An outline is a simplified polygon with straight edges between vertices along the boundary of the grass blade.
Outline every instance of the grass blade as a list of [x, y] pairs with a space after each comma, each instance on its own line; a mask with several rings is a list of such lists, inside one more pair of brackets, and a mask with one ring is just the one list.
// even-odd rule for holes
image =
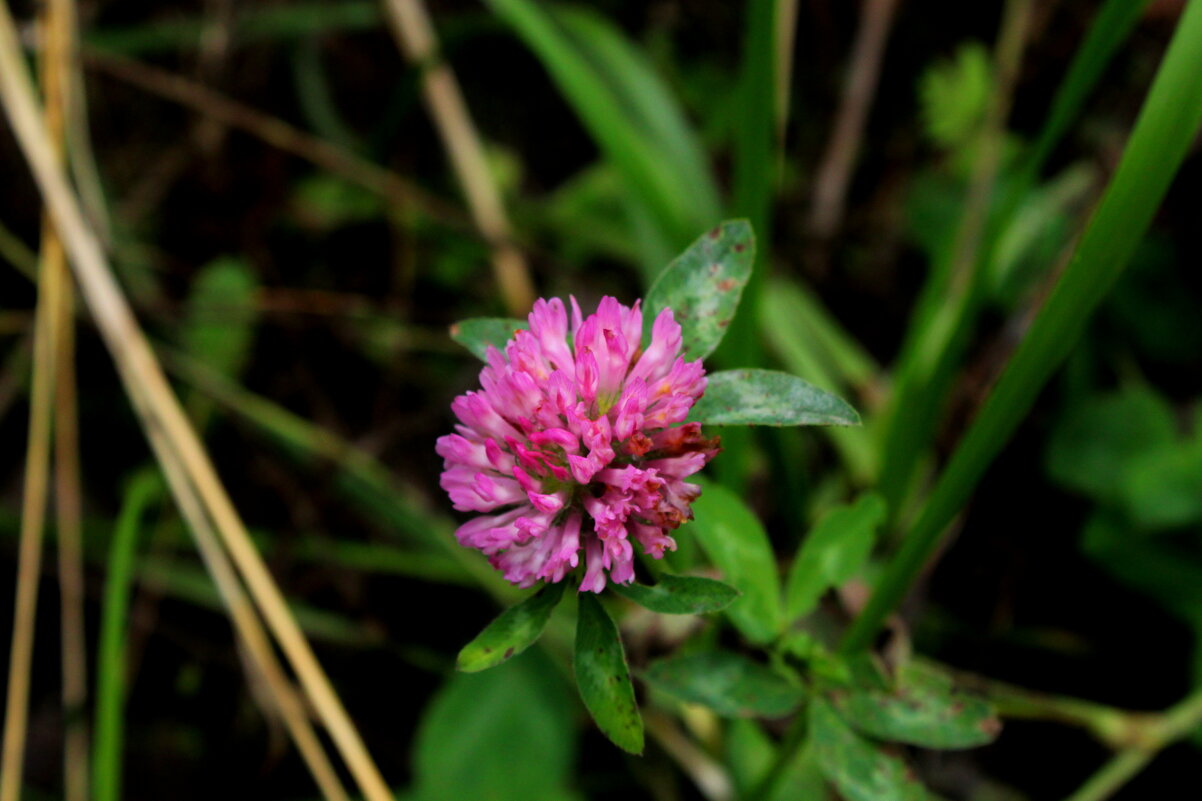
[[122, 508], [115, 527], [109, 550], [97, 658], [97, 681], [92, 783], [95, 801], [117, 801], [121, 796], [126, 665], [125, 654], [125, 639], [138, 536], [143, 514], [161, 492], [161, 481], [154, 473], [142, 472], [135, 475], [126, 492]]
[[1154, 81], [1116, 171], [1077, 248], [1073, 258], [940, 477], [925, 508], [880, 579], [871, 600], [846, 634], [842, 649], [852, 651], [868, 647], [887, 614], [897, 605], [940, 541], [942, 533], [967, 500], [981, 476], [1025, 416], [1038, 393], [1081, 336], [1089, 318], [1123, 270], [1147, 229], [1202, 122], [1202, 3], [1188, 4]]
[[1150, 0], [1107, 0], [1096, 16], [1085, 39], [1077, 49], [1065, 77], [1058, 88], [1045, 122], [1026, 165], [1026, 177], [1031, 183], [1036, 179], [1052, 152], [1066, 134], [1120, 46], [1126, 41]]
[[527, 0], [489, 0], [489, 6], [510, 25], [541, 61], [594, 139], [653, 217], [661, 233], [676, 250], [682, 249], [698, 232], [711, 226], [720, 214], [716, 192], [682, 112], [644, 59], [610, 24], [593, 13], [580, 9], [555, 9]]

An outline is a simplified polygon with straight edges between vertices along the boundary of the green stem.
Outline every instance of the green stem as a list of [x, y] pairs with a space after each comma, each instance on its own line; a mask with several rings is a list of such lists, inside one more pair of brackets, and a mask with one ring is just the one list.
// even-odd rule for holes
[[867, 649], [890, 612], [897, 606], [941, 541], [945, 529], [962, 508], [986, 470], [1032, 406], [1037, 395], [1080, 338], [1091, 315], [1118, 278], [1139, 243], [1202, 123], [1202, 4], [1188, 4], [1147, 97], [1121, 161], [1069, 265], [942, 474], [925, 507], [894, 559], [887, 565], [867, 606], [849, 628], [841, 648], [845, 652]]
[[1144, 727], [1151, 716], [1147, 713], [1126, 710], [1082, 699], [1045, 693], [1010, 684], [977, 674], [958, 670], [936, 662], [918, 657], [916, 661], [953, 674], [959, 684], [983, 694], [995, 707], [1002, 718], [1052, 721], [1085, 729], [1100, 741], [1116, 750], [1141, 742]]
[[126, 671], [125, 652], [128, 610], [133, 577], [138, 530], [145, 509], [161, 492], [161, 482], [156, 473], [143, 472], [136, 475], [129, 486], [110, 546], [99, 642], [96, 715], [92, 785], [96, 801], [117, 801], [121, 796], [121, 758], [122, 754]]
[[1140, 743], [1119, 752], [1072, 795], [1065, 801], [1102, 801], [1110, 797], [1139, 772], [1163, 749], [1188, 735], [1202, 724], [1202, 691], [1197, 691], [1173, 707], [1147, 726]]

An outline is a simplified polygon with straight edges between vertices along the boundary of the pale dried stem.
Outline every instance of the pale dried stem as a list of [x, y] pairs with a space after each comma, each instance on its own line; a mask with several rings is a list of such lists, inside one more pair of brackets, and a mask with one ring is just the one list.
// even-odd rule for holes
[[[89, 736], [86, 721], [87, 676], [81, 510], [81, 493], [75, 360], [74, 300], [64, 250], [48, 214], [43, 214], [41, 256], [48, 270], [55, 271], [60, 289], [49, 312], [55, 329], [54, 434], [55, 496], [60, 614], [62, 697], [64, 713], [64, 796], [67, 801], [86, 801], [88, 797]], [[41, 60], [46, 126], [59, 159], [63, 159], [65, 129], [73, 96], [83, 88], [73, 84], [73, 56], [76, 45], [74, 26], [76, 15], [73, 0], [49, 0], [44, 7], [41, 26], [46, 40]]]
[[436, 35], [422, 0], [386, 0], [385, 5], [391, 27], [406, 57], [421, 70], [422, 89], [428, 109], [446, 148], [476, 225], [491, 245], [494, 274], [503, 302], [511, 315], [523, 316], [533, 304], [535, 293], [524, 254], [512, 243], [512, 232], [496, 182], [489, 168], [482, 143], [474, 125], [455, 75], [440, 55]]
[[860, 150], [870, 107], [878, 85], [885, 46], [899, 0], [864, 0], [858, 29], [848, 65], [848, 74], [833, 130], [816, 175], [808, 225], [811, 235], [824, 240], [833, 236], [843, 219], [851, 175]]
[[144, 428], [162, 440], [186, 474], [250, 592], [360, 788], [369, 801], [392, 801], [391, 793], [245, 529], [205, 451], [166, 380], [111, 271], [99, 243], [85, 221], [76, 200], [50, 150], [21, 55], [14, 23], [6, 6], [0, 5], [0, 95], [15, 133], [70, 256], [80, 287]]
[[224, 550], [184, 469], [162, 434], [152, 427], [148, 432], [151, 442], [183, 517], [194, 534], [200, 554], [228, 610], [241, 643], [253, 666], [262, 678], [274, 705], [325, 798], [329, 801], [350, 801], [348, 796], [316, 733], [312, 727], [303, 702], [278, 660], [273, 647]]
[[[3, 753], [0, 757], [0, 801], [17, 801], [21, 793], [28, 722], [29, 691], [49, 478], [58, 334], [57, 316], [65, 290], [63, 255], [57, 239], [52, 234], [45, 237], [38, 262], [38, 297], [34, 328], [34, 356], [16, 593], [4, 731]], [[61, 133], [61, 75], [51, 66], [45, 72], [46, 94], [50, 101], [44, 122], [49, 131]], [[48, 8], [43, 23], [48, 43], [46, 64], [54, 62], [65, 47], [61, 22], [61, 3]], [[52, 133], [46, 144], [52, 159], [57, 157], [54, 148], [59, 136]]]
[[[55, 308], [62, 290], [60, 273], [44, 256], [39, 265], [39, 291], [35, 321], [33, 372], [30, 400], [30, 411], [12, 640], [5, 712], [3, 752], [0, 756], [0, 801], [18, 801], [21, 792], [28, 719], [29, 688], [49, 475], [56, 344]], [[46, 141], [41, 143], [53, 165], [53, 156]], [[0, 77], [4, 77], [6, 67], [0, 67]]]

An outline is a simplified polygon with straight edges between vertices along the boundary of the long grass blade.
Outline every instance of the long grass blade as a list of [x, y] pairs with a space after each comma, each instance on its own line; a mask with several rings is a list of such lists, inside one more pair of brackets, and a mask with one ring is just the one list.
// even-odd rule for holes
[[1058, 88], [1047, 117], [1025, 166], [1029, 182], [1038, 177], [1049, 157], [1068, 131], [1100, 80], [1105, 70], [1122, 44], [1127, 40], [1151, 0], [1106, 0], [1091, 25], [1085, 39], [1077, 49], [1067, 72]]
[[152, 438], [161, 461], [176, 457], [205, 507], [248, 588], [365, 796], [371, 801], [391, 801], [391, 793], [328, 678], [290, 612], [279, 589], [262, 561], [203, 447], [184, 414], [111, 271], [97, 238], [90, 230], [50, 148], [23, 60], [15, 24], [6, 5], [0, 8], [0, 96], [19, 143], [69, 253], [79, 284], [145, 430]]
[[97, 660], [96, 699], [92, 784], [95, 801], [117, 801], [121, 796], [126, 680], [125, 639], [138, 536], [144, 512], [157, 496], [161, 483], [157, 476], [143, 472], [134, 476], [126, 490], [123, 505], [115, 526], [108, 553], [106, 582], [103, 599]]
[[618, 170], [629, 187], [654, 220], [659, 231], [674, 250], [681, 250], [700, 232], [715, 224], [720, 214], [718, 196], [700, 149], [675, 101], [639, 53], [607, 22], [584, 8], [554, 8], [527, 0], [489, 0], [489, 6], [510, 25], [542, 62], [597, 144]]
[[868, 647], [888, 613], [897, 605], [940, 542], [943, 533], [969, 497], [985, 471], [1034, 403], [1036, 396], [1079, 339], [1091, 315], [1122, 272], [1146, 231], [1202, 123], [1202, 3], [1188, 3], [1154, 80], [1118, 166], [1070, 262], [939, 479], [923, 511], [877, 583], [874, 594], [845, 637], [842, 648], [850, 652]]

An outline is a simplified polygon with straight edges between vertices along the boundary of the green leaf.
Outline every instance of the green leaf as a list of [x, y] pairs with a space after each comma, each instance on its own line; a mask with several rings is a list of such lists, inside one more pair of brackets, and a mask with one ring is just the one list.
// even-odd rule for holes
[[576, 636], [574, 670], [581, 697], [597, 725], [612, 742], [630, 753], [641, 754], [644, 746], [643, 722], [637, 706], [625, 656], [616, 625], [593, 593], [579, 593], [579, 609]]
[[755, 238], [747, 220], [725, 221], [700, 237], [662, 272], [649, 289], [645, 300], [644, 321], [644, 342], [649, 342], [654, 320], [663, 308], [671, 308], [676, 322], [681, 325], [684, 345], [684, 357], [688, 360], [704, 358], [717, 348], [737, 310], [743, 289], [749, 279], [755, 257]]
[[579, 796], [569, 790], [576, 738], [567, 686], [558, 673], [538, 652], [531, 652], [495, 670], [477, 674], [454, 673], [427, 707], [417, 731], [413, 757], [415, 784], [409, 797], [417, 801], [458, 801], [481, 798], [486, 801], [565, 801]]
[[488, 346], [493, 346], [503, 351], [507, 343], [517, 331], [526, 329], [528, 325], [527, 321], [508, 318], [470, 318], [454, 324], [450, 329], [450, 337], [482, 360], [486, 359]]
[[255, 276], [244, 260], [234, 257], [221, 257], [206, 265], [194, 279], [186, 304], [180, 342], [182, 348], [195, 359], [226, 377], [235, 377], [240, 375], [249, 357], [257, 315], [253, 299], [258, 286]]
[[955, 690], [950, 679], [940, 673], [911, 663], [903, 669], [895, 689], [891, 692], [864, 690], [833, 694], [831, 700], [845, 720], [859, 731], [882, 740], [893, 741], [934, 749], [958, 749], [975, 747], [994, 741], [1002, 726], [992, 706], [984, 700]]
[[886, 754], [851, 730], [825, 699], [817, 698], [811, 702], [809, 710], [810, 735], [819, 768], [847, 801], [920, 801], [928, 797], [924, 789], [912, 776], [907, 767], [901, 760]]
[[768, 537], [759, 520], [737, 495], [724, 487], [708, 482], [697, 481], [705, 488], [693, 505], [695, 520], [680, 530], [686, 534], [692, 534], [701, 545], [715, 566], [721, 570], [724, 579], [743, 594], [726, 609], [726, 614], [733, 624], [750, 642], [763, 645], [776, 638], [784, 626], [784, 617], [780, 594], [780, 585], [775, 558]]
[[1126, 468], [1135, 456], [1152, 449], [1173, 444], [1176, 439], [1176, 427], [1171, 406], [1153, 390], [1140, 386], [1131, 386], [1116, 392], [1092, 397], [1070, 408], [1052, 433], [1046, 457], [1046, 466], [1050, 476], [1059, 484], [1105, 502], [1113, 502], [1118, 496]]
[[720, 715], [732, 717], [783, 717], [797, 708], [805, 697], [803, 690], [769, 668], [739, 654], [722, 651], [712, 651], [675, 656], [652, 663], [642, 675], [647, 682], [657, 689], [684, 701], [700, 704], [710, 708]]
[[861, 424], [859, 416], [853, 408], [835, 395], [818, 388], [795, 376], [783, 372], [760, 369], [739, 369], [708, 374], [706, 392], [692, 409], [689, 419], [709, 425], [757, 425], [780, 426], [824, 425], [852, 426]]
[[1120, 494], [1124, 507], [1133, 522], [1144, 529], [1166, 529], [1186, 526], [1202, 520], [1202, 447], [1194, 443], [1180, 442], [1151, 449], [1130, 461], [1121, 477]]
[[811, 612], [827, 590], [842, 585], [854, 576], [870, 555], [877, 529], [884, 520], [886, 511], [884, 501], [877, 494], [864, 494], [854, 504], [835, 508], [816, 525], [805, 540], [791, 568], [786, 587], [786, 613], [789, 620], [795, 620]]
[[561, 599], [564, 591], [564, 582], [545, 585], [537, 592], [520, 603], [506, 610], [493, 621], [475, 638], [460, 650], [457, 660], [457, 669], [466, 672], [478, 672], [495, 666], [520, 653], [536, 642], [541, 635], [553, 611]]
[[740, 594], [738, 590], [724, 583], [709, 578], [662, 574], [655, 585], [650, 586], [634, 583], [626, 585], [614, 583], [610, 585], [616, 593], [652, 611], [667, 614], [700, 614], [719, 611], [729, 606]]

